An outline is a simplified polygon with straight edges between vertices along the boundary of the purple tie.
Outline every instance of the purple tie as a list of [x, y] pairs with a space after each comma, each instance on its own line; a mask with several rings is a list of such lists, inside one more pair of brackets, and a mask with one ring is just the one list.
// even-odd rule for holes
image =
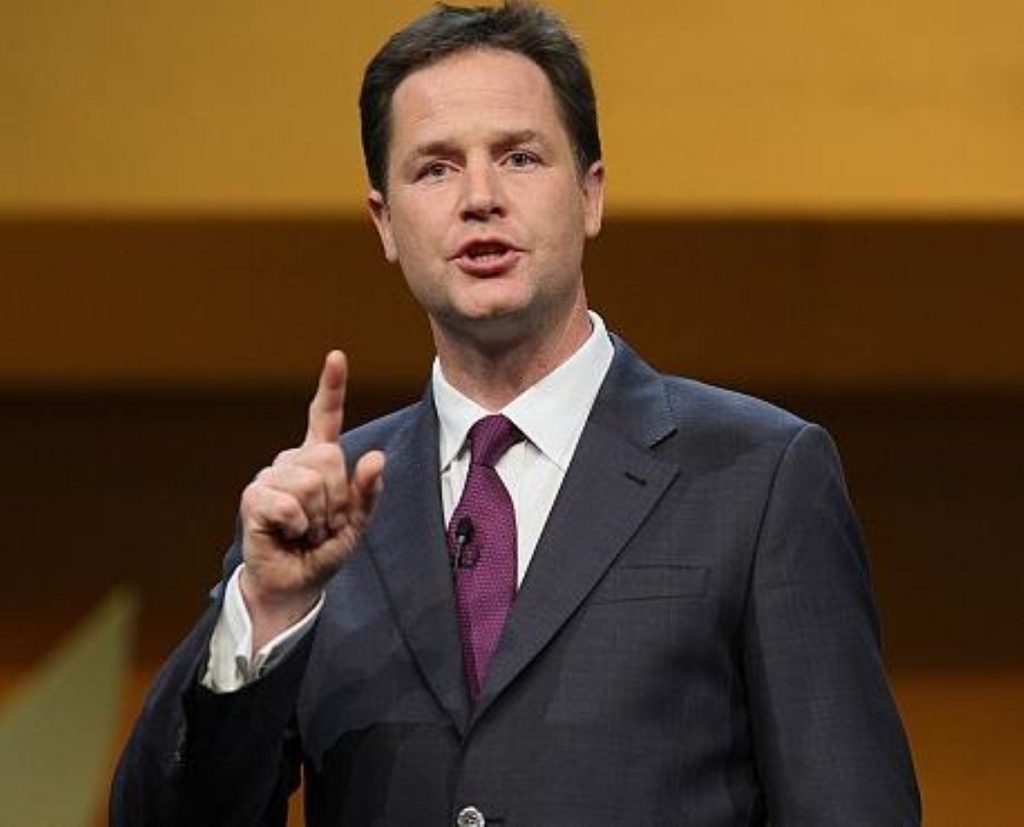
[[448, 526], [448, 542], [454, 561], [456, 601], [467, 682], [471, 698], [476, 701], [516, 590], [517, 570], [517, 535], [512, 501], [494, 466], [505, 452], [524, 437], [513, 423], [502, 415], [491, 415], [478, 420], [470, 430], [471, 460], [464, 490]]

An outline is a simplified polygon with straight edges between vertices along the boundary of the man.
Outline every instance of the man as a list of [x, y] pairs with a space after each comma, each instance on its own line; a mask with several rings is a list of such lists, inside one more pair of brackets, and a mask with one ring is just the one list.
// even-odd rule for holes
[[280, 825], [303, 766], [308, 824], [327, 825], [908, 825], [919, 823], [918, 797], [906, 742], [883, 675], [866, 562], [833, 447], [825, 432], [763, 402], [656, 373], [588, 311], [581, 268], [584, 243], [601, 228], [604, 176], [592, 86], [577, 46], [550, 12], [511, 3], [497, 10], [439, 7], [394, 36], [368, 66], [361, 99], [363, 138], [371, 184], [369, 206], [388, 261], [397, 262], [430, 321], [438, 357], [423, 401], [341, 437], [346, 361], [335, 351], [325, 359], [304, 445], [278, 455], [241, 496], [240, 534], [209, 612], [158, 677], [117, 773], [112, 802], [113, 824]]

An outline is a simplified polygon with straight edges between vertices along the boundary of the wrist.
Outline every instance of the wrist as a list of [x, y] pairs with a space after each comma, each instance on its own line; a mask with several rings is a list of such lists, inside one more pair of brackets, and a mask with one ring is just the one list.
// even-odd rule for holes
[[239, 576], [239, 590], [249, 616], [252, 628], [252, 649], [253, 655], [268, 642], [299, 622], [315, 607], [321, 596], [321, 589], [313, 589], [272, 593], [260, 587], [244, 565]]

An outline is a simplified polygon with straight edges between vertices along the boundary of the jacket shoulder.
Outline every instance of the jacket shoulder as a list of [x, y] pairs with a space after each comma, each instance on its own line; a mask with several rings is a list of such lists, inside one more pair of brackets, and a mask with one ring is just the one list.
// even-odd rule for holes
[[811, 423], [796, 414], [773, 403], [738, 391], [723, 388], [678, 376], [662, 375], [668, 406], [679, 428], [701, 435], [722, 434], [745, 435], [768, 441], [780, 440], [787, 441]]
[[710, 447], [719, 444], [724, 447], [757, 444], [785, 444], [811, 424], [800, 417], [772, 403], [738, 391], [715, 386], [690, 378], [660, 372], [648, 363], [619, 338], [613, 335], [616, 356], [598, 400], [602, 418], [619, 425], [640, 422], [639, 431], [648, 444], [661, 443], [670, 434], [676, 435], [675, 444]]

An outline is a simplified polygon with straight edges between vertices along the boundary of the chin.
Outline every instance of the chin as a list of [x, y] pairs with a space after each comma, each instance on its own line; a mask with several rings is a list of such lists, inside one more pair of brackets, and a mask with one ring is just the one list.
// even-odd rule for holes
[[520, 289], [498, 289], [487, 295], [478, 294], [467, 297], [452, 308], [453, 315], [460, 317], [468, 322], [491, 323], [501, 323], [505, 321], [530, 315], [534, 306], [531, 297], [522, 294]]
[[471, 308], [453, 309], [437, 318], [441, 326], [462, 336], [482, 342], [506, 342], [515, 340], [529, 334], [536, 326], [529, 306], [502, 304], [484, 305]]

